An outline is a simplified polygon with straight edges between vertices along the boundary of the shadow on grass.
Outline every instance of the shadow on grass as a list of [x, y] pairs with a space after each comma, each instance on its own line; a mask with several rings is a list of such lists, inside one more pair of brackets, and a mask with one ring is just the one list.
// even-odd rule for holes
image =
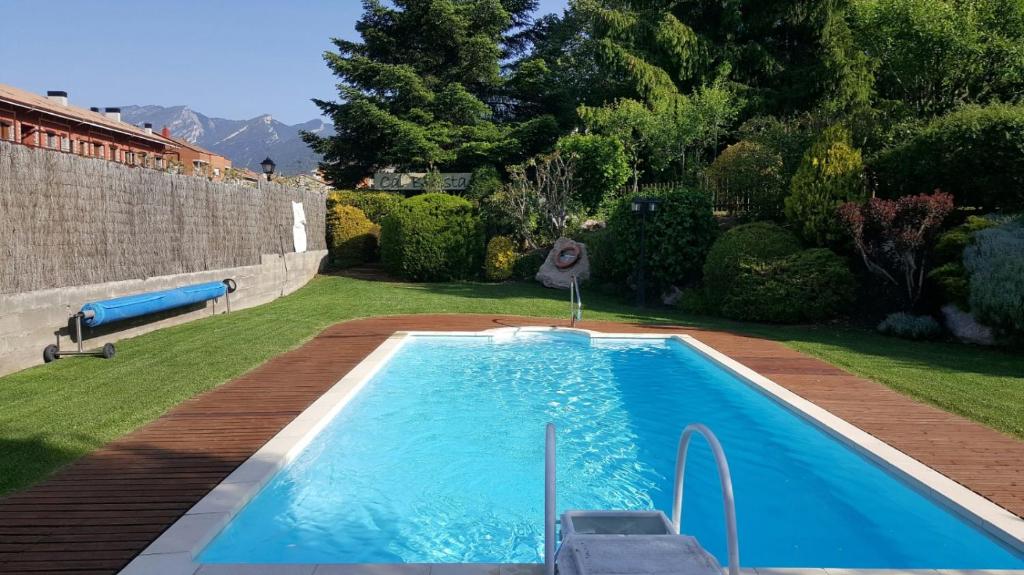
[[[16, 438], [0, 437], [0, 501], [5, 497], [38, 481], [40, 478], [82, 456], [85, 452], [56, 445], [41, 436]], [[2, 522], [2, 513], [0, 513], [0, 522]]]

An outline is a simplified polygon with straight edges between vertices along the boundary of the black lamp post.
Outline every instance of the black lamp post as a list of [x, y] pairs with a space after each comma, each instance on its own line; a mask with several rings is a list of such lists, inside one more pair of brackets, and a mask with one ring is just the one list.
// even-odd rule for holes
[[268, 157], [260, 163], [264, 174], [265, 174], [267, 181], [271, 181], [273, 173], [274, 173], [276, 166], [275, 162]]
[[646, 242], [645, 229], [647, 214], [655, 212], [660, 201], [654, 198], [637, 197], [632, 202], [631, 207], [632, 211], [640, 217], [640, 254], [638, 263], [637, 284], [637, 298], [636, 302], [639, 307], [644, 307], [646, 298], [645, 265], [645, 246]]

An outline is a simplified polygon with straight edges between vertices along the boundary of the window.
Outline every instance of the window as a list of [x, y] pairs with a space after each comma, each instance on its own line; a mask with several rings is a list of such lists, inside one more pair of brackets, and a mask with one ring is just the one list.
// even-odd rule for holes
[[51, 132], [47, 132], [46, 137], [46, 147], [52, 149], [56, 149], [58, 145], [58, 140], [57, 135]]
[[99, 144], [95, 146], [95, 155], [99, 158], [106, 159], [106, 154], [105, 145]]
[[5, 123], [0, 123], [0, 139], [5, 140], [12, 141], [15, 139], [14, 134], [14, 128], [13, 124]]
[[120, 161], [120, 150], [115, 146], [111, 146], [111, 152], [110, 159], [115, 162]]
[[66, 152], [71, 152], [71, 142], [70, 138], [62, 136], [57, 136], [60, 143], [60, 147], [61, 151]]

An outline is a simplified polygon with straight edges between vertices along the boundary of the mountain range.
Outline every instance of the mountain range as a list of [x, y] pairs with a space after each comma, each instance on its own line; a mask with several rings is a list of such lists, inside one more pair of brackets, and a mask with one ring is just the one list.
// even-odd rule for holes
[[151, 123], [156, 132], [167, 126], [173, 135], [226, 157], [232, 161], [233, 166], [261, 172], [259, 163], [269, 156], [276, 164], [278, 173], [285, 175], [308, 173], [316, 169], [320, 158], [301, 140], [300, 132], [306, 131], [328, 136], [334, 133], [333, 125], [318, 119], [295, 125], [287, 125], [266, 114], [247, 120], [233, 120], [206, 116], [186, 106], [163, 107], [154, 105], [140, 106], [121, 106], [123, 121], [133, 124]]

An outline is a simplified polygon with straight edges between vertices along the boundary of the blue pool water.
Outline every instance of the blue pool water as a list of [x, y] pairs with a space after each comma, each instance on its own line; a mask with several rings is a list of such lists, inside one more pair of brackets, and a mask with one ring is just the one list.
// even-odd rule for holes
[[[680, 342], [656, 340], [591, 340], [578, 334], [521, 333], [512, 338], [412, 337], [310, 445], [257, 495], [204, 551], [199, 560], [209, 563], [428, 562], [540, 562], [543, 543], [543, 459], [545, 423], [553, 421], [558, 427], [558, 509], [670, 509], [676, 447], [680, 431], [689, 422], [704, 422], [719, 436], [729, 460], [735, 487], [742, 564], [752, 566], [883, 568], [1024, 568], [1024, 559]], [[725, 564], [724, 526], [718, 481], [708, 447], [697, 439], [689, 456], [683, 531], [694, 535]]]

